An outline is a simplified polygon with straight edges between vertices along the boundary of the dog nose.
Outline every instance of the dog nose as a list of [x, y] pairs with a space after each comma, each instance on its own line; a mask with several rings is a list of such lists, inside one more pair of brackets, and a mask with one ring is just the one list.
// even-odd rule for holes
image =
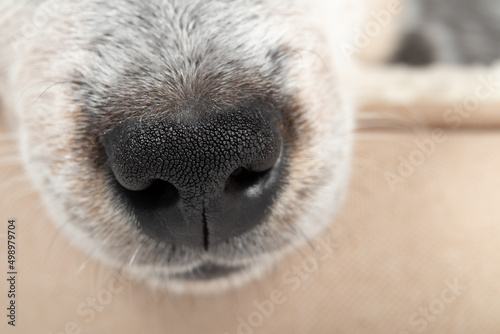
[[258, 103], [254, 103], [227, 111], [211, 114], [191, 113], [187, 112], [183, 115], [167, 116], [161, 119], [135, 119], [124, 122], [104, 135], [103, 142], [111, 169], [116, 180], [114, 189], [124, 201], [140, 226], [150, 237], [167, 243], [207, 249], [211, 246], [241, 234], [257, 225], [264, 219], [278, 192], [283, 168], [282, 159], [282, 133], [278, 111]]

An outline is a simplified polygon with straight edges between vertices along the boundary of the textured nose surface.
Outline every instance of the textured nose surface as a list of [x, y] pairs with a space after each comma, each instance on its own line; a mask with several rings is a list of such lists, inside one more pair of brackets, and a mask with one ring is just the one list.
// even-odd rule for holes
[[281, 168], [280, 158], [282, 139], [277, 113], [265, 109], [260, 103], [218, 114], [200, 115], [196, 117], [128, 120], [104, 135], [104, 144], [111, 168], [118, 183], [117, 188], [130, 207], [142, 229], [154, 239], [172, 243], [205, 248], [239, 234], [258, 224], [264, 217], [278, 190]]

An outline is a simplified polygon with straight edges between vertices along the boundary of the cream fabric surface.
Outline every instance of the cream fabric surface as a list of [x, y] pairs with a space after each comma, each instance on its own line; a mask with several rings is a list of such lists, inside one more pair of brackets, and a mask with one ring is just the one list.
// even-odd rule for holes
[[[360, 126], [356, 136], [350, 191], [339, 215], [333, 219], [330, 230], [288, 256], [264, 279], [237, 290], [207, 296], [178, 296], [151, 290], [135, 282], [115, 280], [116, 274], [92, 260], [71, 245], [69, 240], [53, 226], [13, 156], [12, 141], [5, 139], [1, 141], [0, 190], [0, 271], [1, 333], [328, 333], [493, 333], [500, 333], [500, 123], [498, 98], [484, 99], [458, 127], [443, 120], [443, 115], [453, 103], [461, 103], [477, 86], [470, 81], [478, 79], [475, 70], [457, 69], [452, 72], [461, 77], [462, 86], [448, 77], [449, 69], [427, 69], [427, 80], [421, 73], [403, 69], [365, 70], [366, 80], [359, 86], [357, 100], [361, 101]], [[18, 228], [18, 311], [17, 326], [12, 328], [6, 324], [6, 255], [5, 236], [8, 218], [16, 218]], [[458, 87], [444, 100], [441, 94], [452, 85]], [[493, 69], [481, 69], [483, 75], [491, 75]], [[397, 93], [407, 92], [406, 100]]]

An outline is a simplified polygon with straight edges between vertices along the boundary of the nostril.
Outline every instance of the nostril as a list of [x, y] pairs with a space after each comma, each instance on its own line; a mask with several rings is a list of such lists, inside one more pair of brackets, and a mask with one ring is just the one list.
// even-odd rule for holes
[[180, 209], [181, 197], [177, 188], [171, 182], [155, 179], [147, 189], [136, 191], [130, 190], [124, 187], [118, 182], [116, 186], [121, 196], [125, 201], [130, 209], [133, 213], [140, 228], [149, 236], [159, 241], [169, 241], [194, 247], [198, 247], [198, 240], [202, 240], [203, 236], [203, 230], [195, 231], [187, 224], [185, 217]]
[[268, 213], [275, 200], [281, 184], [281, 176], [283, 172], [283, 165], [280, 155], [273, 165], [264, 170], [260, 170], [256, 171], [246, 165], [233, 170], [226, 180], [226, 184], [220, 198], [220, 209], [215, 212], [212, 206], [207, 206], [208, 210], [206, 215], [207, 219], [207, 225], [210, 232], [211, 245], [223, 242], [232, 236], [236, 236], [244, 233], [259, 224]]
[[123, 186], [118, 181], [116, 186], [121, 196], [125, 198], [130, 206], [138, 216], [150, 215], [149, 213], [158, 211], [159, 209], [166, 210], [175, 210], [176, 207], [180, 199], [179, 193], [175, 186], [166, 181], [160, 180], [154, 180], [149, 187], [143, 190], [130, 190]]
[[271, 169], [264, 171], [259, 172], [253, 171], [243, 167], [239, 167], [230, 175], [226, 181], [224, 192], [225, 190], [226, 194], [235, 191], [239, 191], [247, 189], [265, 180]]
[[124, 191], [131, 201], [134, 207], [145, 210], [153, 210], [162, 207], [171, 207], [176, 205], [180, 198], [178, 190], [169, 182], [161, 180], [154, 180], [148, 188], [138, 191], [134, 191], [123, 188]]

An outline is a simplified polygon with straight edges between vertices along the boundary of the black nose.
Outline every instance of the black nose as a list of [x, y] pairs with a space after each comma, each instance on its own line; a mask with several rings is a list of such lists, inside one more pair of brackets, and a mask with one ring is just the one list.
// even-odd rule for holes
[[141, 228], [154, 239], [170, 243], [206, 249], [211, 245], [241, 234], [256, 225], [264, 219], [278, 191], [281, 177], [282, 135], [278, 112], [259, 103], [255, 103], [219, 113], [171, 115], [158, 119], [138, 119], [126, 121], [104, 135], [104, 144], [111, 168], [117, 181], [116, 188], [131, 210]]

